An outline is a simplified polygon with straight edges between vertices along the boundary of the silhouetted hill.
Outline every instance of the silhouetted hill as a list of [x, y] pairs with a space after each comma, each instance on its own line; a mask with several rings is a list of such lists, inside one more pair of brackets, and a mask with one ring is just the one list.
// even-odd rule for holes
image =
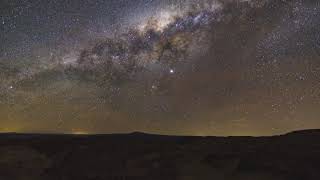
[[128, 134], [92, 135], [66, 135], [24, 134], [0, 134], [0, 179], [9, 180], [44, 180], [106, 180], [110, 179], [123, 180], [127, 179], [170, 180], [178, 179], [185, 180], [195, 179], [200, 180], [214, 179], [241, 180], [320, 180], [320, 174], [320, 130], [308, 130], [289, 133], [285, 135], [270, 137], [188, 137], [155, 135], [137, 132]]

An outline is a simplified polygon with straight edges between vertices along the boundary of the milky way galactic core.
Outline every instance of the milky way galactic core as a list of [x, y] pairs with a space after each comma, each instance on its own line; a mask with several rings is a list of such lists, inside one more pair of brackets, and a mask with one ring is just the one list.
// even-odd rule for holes
[[319, 128], [320, 89], [320, 32], [320, 4], [310, 0], [188, 0], [183, 1], [159, 0], [111, 0], [107, 1], [93, 0], [42, 1], [32, 0], [5, 0], [0, 3], [0, 88], [0, 132], [82, 133], [113, 133], [139, 131], [164, 134], [193, 135], [264, 135], [277, 134], [299, 129]]

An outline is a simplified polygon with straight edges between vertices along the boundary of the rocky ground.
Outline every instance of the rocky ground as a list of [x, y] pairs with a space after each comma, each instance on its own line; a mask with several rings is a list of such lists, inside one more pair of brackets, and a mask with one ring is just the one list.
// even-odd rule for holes
[[141, 180], [145, 179], [150, 180], [213, 180], [299, 180], [320, 179], [320, 130], [310, 130], [290, 133], [282, 136], [266, 137], [185, 137], [150, 135], [141, 133], [85, 136], [79, 135], [44, 135], [4, 134], [0, 135], [0, 180], [127, 180], [133, 179]]

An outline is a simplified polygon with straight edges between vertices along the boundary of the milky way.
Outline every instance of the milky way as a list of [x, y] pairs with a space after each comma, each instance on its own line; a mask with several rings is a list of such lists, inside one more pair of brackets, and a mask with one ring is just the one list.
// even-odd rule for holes
[[174, 1], [139, 0], [134, 3], [130, 1], [75, 1], [5, 1], [0, 12], [2, 23], [0, 40], [4, 43], [0, 48], [0, 102], [1, 131], [83, 133], [106, 133], [140, 131], [169, 134], [214, 135], [260, 135], [281, 133], [296, 129], [318, 128], [320, 123], [317, 119], [319, 103], [319, 38], [320, 12], [319, 5], [311, 1], [242, 0]]

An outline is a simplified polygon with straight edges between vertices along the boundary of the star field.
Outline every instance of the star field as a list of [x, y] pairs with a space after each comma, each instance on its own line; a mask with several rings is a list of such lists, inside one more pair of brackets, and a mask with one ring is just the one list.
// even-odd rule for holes
[[299, 129], [319, 128], [320, 76], [319, 48], [320, 8], [319, 4], [311, 0], [190, 0], [180, 1], [164, 0], [111, 0], [107, 1], [97, 0], [69, 0], [65, 1], [53, 0], [5, 0], [0, 3], [0, 93], [0, 131], [62, 133], [111, 133], [140, 131], [165, 134], [212, 135], [264, 135], [277, 134]]

